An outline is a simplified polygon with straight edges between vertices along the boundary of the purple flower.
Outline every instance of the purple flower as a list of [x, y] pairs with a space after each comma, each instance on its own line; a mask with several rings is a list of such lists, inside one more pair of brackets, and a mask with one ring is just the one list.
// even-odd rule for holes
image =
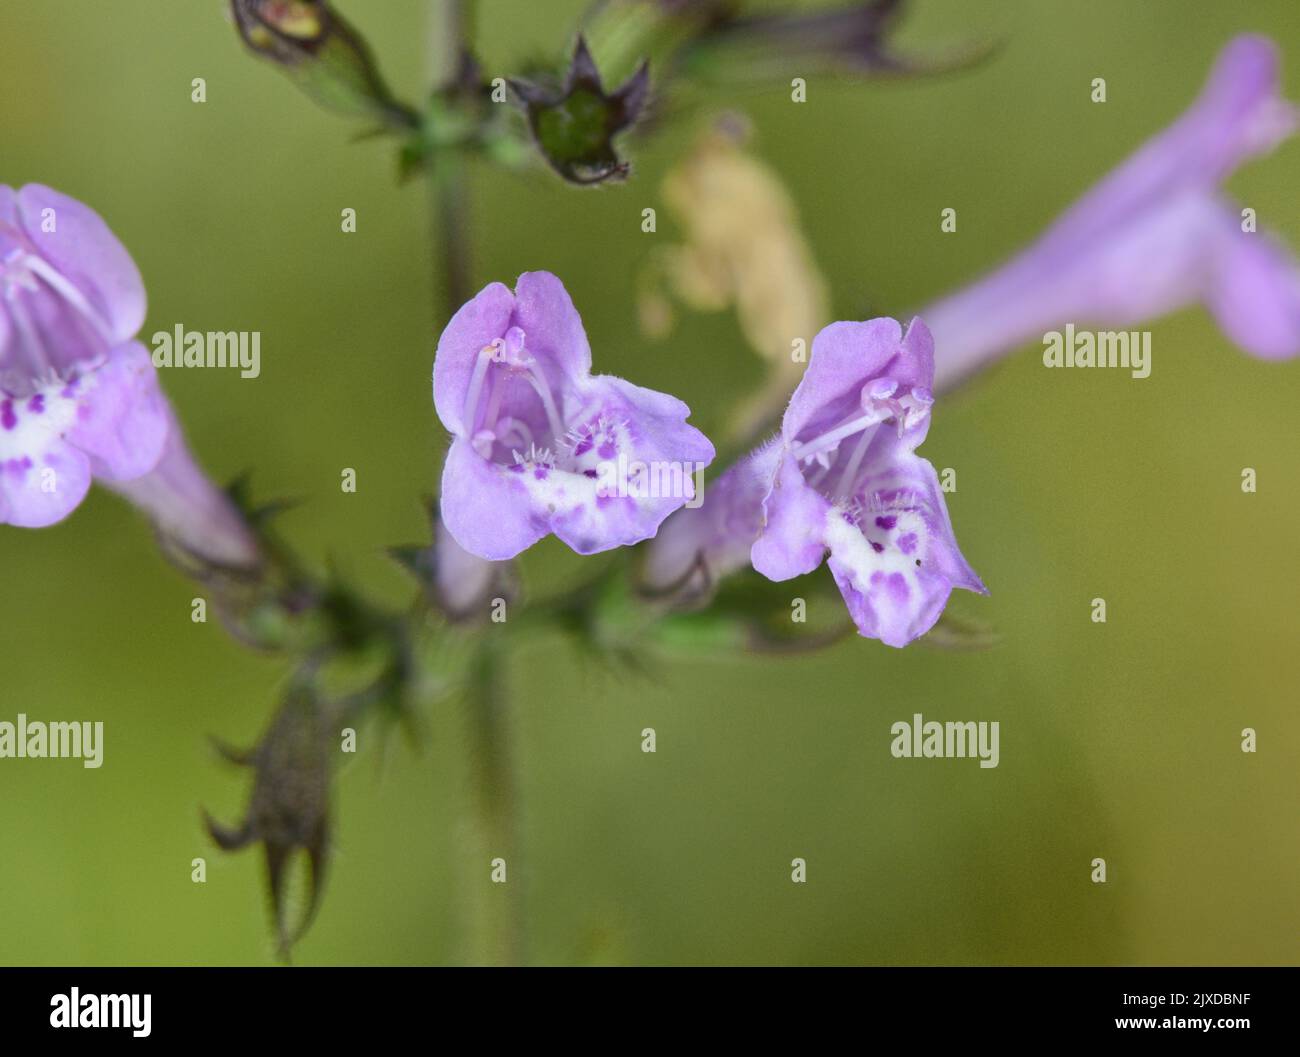
[[809, 365], [787, 408], [779, 435], [728, 471], [710, 488], [700, 509], [685, 511], [670, 520], [652, 547], [647, 567], [649, 581], [659, 587], [688, 576], [692, 566], [703, 566], [710, 577], [722, 576], [749, 560], [759, 572], [777, 582], [816, 570], [825, 557], [860, 634], [901, 648], [933, 627], [954, 587], [988, 593], [959, 551], [934, 468], [914, 451], [928, 433], [934, 365], [931, 334], [919, 319], [904, 332], [892, 318], [865, 322], [835, 322], [816, 335]]
[[432, 575], [431, 592], [441, 610], [450, 618], [457, 621], [486, 617], [490, 601], [495, 593], [506, 590], [503, 570], [509, 570], [510, 566], [486, 560], [465, 550], [447, 530], [440, 517], [435, 517], [431, 555]]
[[134, 339], [144, 320], [146, 300], [142, 280], [131, 257], [97, 213], [73, 199], [37, 184], [16, 191], [0, 184], [0, 523], [42, 528], [64, 519], [82, 502], [94, 478], [137, 502], [173, 542], [191, 555], [222, 564], [248, 566], [259, 560], [255, 541], [230, 501], [200, 471], [189, 454], [146, 348]]
[[81, 503], [94, 477], [120, 481], [146, 474], [160, 459], [167, 432], [166, 409], [147, 350], [133, 339], [144, 320], [146, 292], [131, 258], [94, 210], [38, 184], [16, 191], [0, 186], [0, 523], [39, 528], [60, 521]]
[[178, 551], [181, 558], [229, 569], [250, 569], [262, 562], [258, 543], [244, 518], [226, 493], [215, 486], [196, 462], [185, 441], [183, 433], [170, 406], [165, 406], [167, 433], [162, 455], [154, 468], [146, 474], [126, 480], [106, 480], [100, 483], [128, 500], [149, 518], [167, 544]]
[[713, 460], [714, 448], [699, 431], [685, 423], [690, 408], [672, 396], [639, 387], [612, 376], [591, 376], [591, 351], [580, 318], [560, 280], [545, 271], [521, 274], [514, 293], [498, 282], [488, 286], [456, 313], [439, 340], [432, 385], [437, 413], [454, 438], [443, 470], [441, 512], [449, 532], [467, 552], [493, 561], [511, 558], [551, 532], [579, 553], [589, 554], [653, 537], [665, 516], [695, 497], [693, 473]]
[[715, 581], [750, 564], [750, 549], [762, 526], [762, 502], [770, 487], [770, 466], [778, 446], [775, 439], [753, 454], [734, 464], [705, 489], [701, 506], [682, 510], [667, 519], [646, 552], [643, 573], [645, 584], [653, 594], [670, 593], [685, 596], [706, 592]]
[[1298, 110], [1278, 94], [1277, 50], [1267, 38], [1241, 35], [1224, 47], [1199, 98], [1179, 120], [1140, 149], [1090, 191], [1030, 247], [989, 276], [922, 311], [941, 351], [935, 384], [940, 392], [1008, 350], [1066, 323], [1125, 328], [1199, 301], [1207, 307], [1229, 338], [1254, 356], [1270, 359], [1288, 358], [1300, 352], [1300, 273], [1292, 256], [1266, 232], [1244, 231], [1241, 210], [1218, 187], [1245, 160], [1268, 151], [1296, 131]]

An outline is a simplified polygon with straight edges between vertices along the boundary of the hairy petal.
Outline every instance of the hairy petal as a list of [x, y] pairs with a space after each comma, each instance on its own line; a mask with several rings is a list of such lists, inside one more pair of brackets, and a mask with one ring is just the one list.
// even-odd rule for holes
[[856, 402], [858, 393], [866, 379], [882, 375], [899, 353], [902, 329], [898, 322], [890, 318], [881, 318], [863, 322], [835, 322], [822, 329], [814, 338], [810, 359], [803, 378], [793, 394], [783, 420], [782, 434], [787, 443], [792, 442], [805, 428], [815, 425], [816, 418], [841, 412], [841, 404]]
[[825, 534], [816, 530], [826, 524], [828, 517], [834, 517], [831, 504], [814, 489], [807, 485], [794, 459], [788, 456], [782, 460], [771, 489], [763, 503], [764, 526], [751, 551], [751, 561], [756, 570], [773, 581], [783, 581], [811, 572], [820, 565], [825, 555]]

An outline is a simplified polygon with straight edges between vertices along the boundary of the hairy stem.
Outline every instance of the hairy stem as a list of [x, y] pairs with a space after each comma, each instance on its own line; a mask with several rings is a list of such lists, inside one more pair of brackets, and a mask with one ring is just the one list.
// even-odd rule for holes
[[466, 159], [448, 155], [437, 160], [432, 168], [430, 177], [435, 219], [433, 233], [439, 273], [435, 294], [440, 324], [444, 324], [471, 296], [472, 270], [470, 239], [470, 206], [465, 171]]
[[517, 788], [514, 765], [514, 733], [505, 678], [503, 651], [496, 635], [488, 632], [478, 646], [469, 678], [466, 720], [475, 811], [468, 878], [471, 912], [469, 927], [471, 946], [470, 960], [479, 964], [518, 965], [524, 961], [523, 908], [523, 873], [518, 856]]
[[[470, 205], [466, 175], [467, 159], [451, 149], [438, 155], [429, 171], [433, 219], [432, 237], [439, 273], [435, 302], [442, 310], [439, 314], [444, 323], [472, 294], [472, 251], [470, 231]], [[433, 23], [435, 29], [430, 43], [431, 59], [439, 68], [436, 75], [441, 86], [449, 85], [458, 75], [472, 16], [468, 0], [434, 0]]]
[[[467, 717], [474, 816], [471, 826], [474, 834], [465, 881], [473, 910], [469, 930], [472, 942], [471, 961], [488, 964], [518, 964], [523, 960], [522, 871], [518, 858], [516, 783], [512, 723], [504, 670], [506, 658], [498, 638], [501, 632], [486, 631], [476, 649], [467, 695]], [[465, 156], [445, 150], [430, 168], [434, 247], [439, 272], [435, 296], [440, 326], [473, 295], [471, 211]], [[434, 0], [434, 31], [430, 59], [440, 64], [440, 79], [445, 85], [457, 76], [468, 40], [473, 16], [471, 0]], [[498, 884], [502, 869], [506, 880]]]

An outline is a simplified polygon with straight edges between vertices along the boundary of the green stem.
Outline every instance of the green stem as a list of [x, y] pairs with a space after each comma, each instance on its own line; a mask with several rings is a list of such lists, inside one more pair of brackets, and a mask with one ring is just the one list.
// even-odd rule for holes
[[[441, 289], [435, 291], [435, 304], [440, 304], [445, 313], [444, 322], [470, 298], [472, 291], [472, 241], [470, 235], [470, 202], [466, 177], [467, 158], [453, 147], [438, 153], [429, 168], [429, 175], [434, 228], [432, 232], [435, 256], [439, 263]], [[472, 19], [471, 5], [464, 0], [434, 0], [434, 33], [430, 43], [431, 58], [438, 66], [439, 90], [452, 84], [458, 74], [462, 57], [467, 45]]]
[[469, 753], [475, 812], [468, 875], [473, 912], [470, 924], [471, 960], [479, 964], [518, 965], [524, 961], [523, 904], [523, 873], [518, 855], [519, 844], [513, 722], [505, 680], [505, 658], [496, 633], [488, 632], [477, 647], [469, 680], [467, 727], [471, 744]]
[[470, 223], [470, 205], [465, 171], [466, 159], [447, 152], [436, 160], [430, 172], [431, 189], [435, 216], [434, 237], [435, 252], [439, 259], [439, 288], [435, 303], [441, 306], [439, 329], [472, 295], [472, 274]]
[[[470, 927], [474, 962], [493, 964], [518, 964], [523, 960], [522, 895], [523, 872], [518, 857], [516, 783], [511, 712], [505, 679], [505, 653], [498, 640], [501, 631], [486, 631], [477, 646], [470, 675], [467, 696], [474, 839], [467, 858], [466, 882], [474, 910]], [[466, 170], [468, 159], [451, 148], [436, 156], [429, 175], [434, 217], [434, 243], [439, 272], [435, 303], [441, 306], [440, 327], [473, 294], [471, 207]], [[435, 59], [442, 64], [441, 79], [445, 84], [455, 77], [471, 31], [472, 4], [464, 0], [435, 0], [435, 26], [440, 27], [431, 44]], [[493, 863], [504, 859], [505, 884], [492, 880], [500, 873]]]

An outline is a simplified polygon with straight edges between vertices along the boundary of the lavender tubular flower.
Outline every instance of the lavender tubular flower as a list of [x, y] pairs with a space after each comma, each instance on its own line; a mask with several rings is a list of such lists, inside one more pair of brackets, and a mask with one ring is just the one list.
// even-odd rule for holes
[[560, 280], [547, 272], [521, 274], [514, 293], [500, 283], [491, 284], [458, 311], [439, 338], [433, 382], [435, 406], [442, 423], [454, 436], [442, 477], [441, 512], [448, 531], [467, 552], [494, 561], [509, 559], [552, 532], [581, 555], [635, 543], [654, 535], [663, 519], [695, 496], [693, 474], [713, 460], [714, 450], [707, 438], [685, 422], [690, 409], [676, 398], [633, 385], [614, 376], [591, 376], [591, 352], [581, 320]]
[[145, 319], [145, 291], [131, 257], [97, 214], [79, 202], [37, 184], [17, 190], [0, 187], [0, 522], [26, 527], [44, 527], [62, 520], [82, 502], [94, 477], [122, 481], [147, 473], [160, 459], [167, 432], [165, 405], [147, 350], [133, 339]]
[[723, 475], [706, 496], [703, 507], [676, 515], [653, 545], [647, 567], [650, 581], [662, 585], [688, 572], [693, 562], [703, 563], [714, 577], [740, 566], [746, 551], [755, 569], [776, 582], [811, 572], [826, 560], [860, 634], [900, 648], [929, 630], [937, 621], [954, 587], [988, 593], [958, 549], [935, 470], [914, 451], [928, 433], [934, 365], [931, 334], [919, 319], [904, 331], [892, 318], [862, 322], [838, 322], [823, 329], [814, 340], [809, 366], [787, 409], [778, 436]]
[[511, 565], [486, 560], [470, 553], [460, 546], [441, 521], [434, 523], [432, 592], [441, 611], [454, 622], [486, 618], [493, 596], [511, 594]]
[[78, 201], [37, 184], [16, 191], [0, 184], [0, 522], [33, 529], [60, 522], [81, 504], [94, 478], [125, 495], [142, 497], [144, 509], [186, 549], [209, 561], [247, 565], [257, 561], [256, 546], [231, 504], [193, 465], [146, 348], [134, 339], [144, 321], [146, 300], [143, 282], [131, 257], [97, 213]]
[[749, 565], [751, 548], [762, 528], [763, 501], [769, 490], [780, 451], [779, 438], [774, 438], [750, 455], [733, 464], [708, 486], [699, 507], [679, 511], [665, 521], [646, 553], [643, 577], [650, 594], [672, 594], [686, 597], [705, 593], [714, 582]]
[[226, 494], [215, 486], [198, 465], [185, 442], [182, 430], [171, 409], [167, 407], [168, 432], [161, 459], [149, 473], [126, 481], [104, 481], [105, 486], [124, 497], [147, 516], [168, 544], [179, 549], [183, 557], [220, 568], [249, 570], [261, 563], [261, 557], [256, 539], [242, 516]]
[[1241, 211], [1218, 187], [1240, 163], [1271, 150], [1296, 130], [1300, 111], [1279, 95], [1277, 49], [1266, 37], [1237, 36], [1223, 49], [1199, 98], [1179, 120], [1151, 140], [1090, 191], [1024, 252], [985, 278], [922, 311], [940, 351], [935, 386], [942, 392], [1005, 352], [1066, 323], [1123, 329], [1200, 301], [1230, 339], [1253, 356], [1269, 359], [1289, 358], [1300, 352], [1300, 270], [1287, 250], [1267, 233], [1243, 229]]

